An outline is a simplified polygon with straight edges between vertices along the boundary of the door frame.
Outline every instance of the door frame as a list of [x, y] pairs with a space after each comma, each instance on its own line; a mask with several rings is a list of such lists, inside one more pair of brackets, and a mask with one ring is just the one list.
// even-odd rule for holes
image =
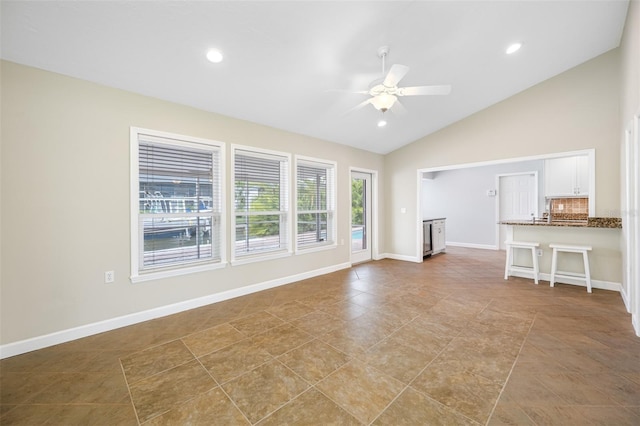
[[495, 198], [495, 218], [496, 216], [495, 224], [495, 243], [497, 249], [500, 250], [504, 249], [504, 242], [500, 238], [500, 228], [507, 225], [500, 225], [500, 200], [501, 196], [500, 179], [502, 177], [517, 176], [528, 176], [533, 175], [535, 180], [534, 193], [534, 212], [539, 212], [539, 177], [537, 171], [529, 171], [527, 172], [501, 173], [496, 175], [496, 180], [495, 187], [497, 191]]
[[[629, 244], [625, 248], [623, 258], [623, 265], [628, 265], [628, 269], [622, 272], [628, 272], [629, 278], [628, 286], [629, 292], [628, 296], [629, 304], [628, 309], [632, 316], [632, 322], [636, 335], [640, 337], [640, 263], [637, 258], [640, 253], [640, 141], [640, 112], [633, 116], [633, 123], [628, 134], [629, 144], [625, 144], [625, 159], [628, 166], [625, 171], [625, 191], [624, 198], [630, 205], [626, 206], [627, 211], [623, 216], [629, 219], [627, 228], [623, 226], [623, 232]], [[627, 252], [629, 248], [631, 252]]]
[[[466, 163], [460, 163], [443, 166], [436, 166], [416, 168], [416, 177], [415, 198], [417, 201], [415, 206], [414, 233], [418, 237], [414, 239], [414, 252], [413, 256], [409, 256], [395, 255], [394, 258], [417, 262], [422, 262], [422, 223], [422, 201], [423, 197], [422, 190], [422, 178], [425, 173], [429, 173], [442, 171], [494, 165], [515, 163], [523, 161], [542, 160], [567, 156], [584, 155], [589, 155], [590, 179], [589, 210], [591, 215], [595, 215], [596, 192], [595, 181], [595, 148], [580, 150], [552, 153], [500, 159]], [[498, 250], [497, 246], [492, 247], [476, 247], [479, 248], [489, 248], [494, 250]], [[638, 320], [638, 328], [640, 331], [640, 317]], [[639, 296], [638, 305], [640, 311], [640, 296]]]
[[370, 231], [371, 241], [371, 260], [380, 260], [378, 249], [378, 225], [379, 221], [378, 198], [378, 170], [368, 169], [350, 166], [349, 171], [349, 224], [348, 228], [349, 232], [348, 245], [350, 263], [353, 264], [352, 259], [351, 239], [352, 219], [351, 213], [352, 197], [351, 186], [352, 172], [371, 174], [371, 227]]

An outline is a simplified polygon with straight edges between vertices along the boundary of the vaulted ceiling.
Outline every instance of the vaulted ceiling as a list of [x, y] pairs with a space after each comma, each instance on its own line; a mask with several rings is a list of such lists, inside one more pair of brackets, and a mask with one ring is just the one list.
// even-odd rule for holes
[[[230, 116], [379, 153], [387, 153], [438, 130], [620, 45], [628, 4], [627, 0], [497, 1], [164, 1], [4, 1], [1, 5], [1, 55], [3, 59]], [[382, 77], [382, 64], [377, 52], [380, 46], [389, 46], [385, 69], [396, 63], [410, 67], [400, 86], [451, 84], [452, 92], [445, 96], [413, 96], [400, 98], [406, 113], [385, 112], [388, 125], [379, 129], [376, 124], [383, 114], [371, 105], [349, 112], [369, 96], [348, 91], [367, 91], [371, 82]], [[225, 54], [222, 63], [210, 63], [204, 55], [213, 47]], [[522, 42], [522, 48], [510, 56], [504, 52], [512, 42]]]

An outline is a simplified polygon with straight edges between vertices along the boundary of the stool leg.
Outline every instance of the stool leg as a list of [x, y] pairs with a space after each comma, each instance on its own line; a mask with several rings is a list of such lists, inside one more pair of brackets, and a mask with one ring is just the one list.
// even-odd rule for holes
[[510, 266], [511, 264], [512, 248], [509, 244], [506, 248], [506, 256], [505, 271], [504, 280], [508, 280]]
[[588, 257], [588, 253], [584, 250], [583, 254], [585, 273], [585, 277], [587, 288], [588, 293], [592, 293], [591, 280], [590, 271], [590, 267]]
[[553, 248], [552, 257], [551, 273], [550, 282], [550, 287], [554, 287], [555, 280], [555, 276], [557, 264], [557, 252], [556, 248]]
[[538, 260], [535, 247], [531, 247], [532, 254], [533, 270], [534, 278], [534, 282], [536, 285], [539, 284], [539, 269]]

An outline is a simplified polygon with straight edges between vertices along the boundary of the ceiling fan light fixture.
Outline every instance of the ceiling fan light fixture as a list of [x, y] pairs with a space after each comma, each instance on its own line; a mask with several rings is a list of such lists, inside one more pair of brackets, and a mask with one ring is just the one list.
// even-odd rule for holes
[[211, 49], [207, 52], [206, 56], [209, 61], [213, 63], [218, 63], [222, 62], [223, 58], [223, 56], [222, 52], [216, 49]]
[[512, 54], [516, 52], [522, 47], [522, 43], [518, 42], [511, 44], [506, 50], [506, 54]]
[[382, 118], [377, 122], [377, 126], [381, 128], [381, 127], [385, 127], [387, 125], [387, 121], [383, 118]]
[[373, 97], [370, 102], [375, 108], [383, 112], [391, 108], [398, 98], [394, 95], [390, 95], [384, 93]]

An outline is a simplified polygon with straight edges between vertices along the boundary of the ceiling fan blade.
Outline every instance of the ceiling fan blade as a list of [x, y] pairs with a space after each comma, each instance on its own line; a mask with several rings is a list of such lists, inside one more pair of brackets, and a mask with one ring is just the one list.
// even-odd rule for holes
[[328, 89], [324, 91], [327, 92], [337, 92], [341, 93], [360, 94], [369, 94], [369, 91], [364, 90], [362, 91], [357, 91], [346, 89]]
[[367, 105], [371, 103], [371, 100], [374, 98], [370, 98], [364, 101], [352, 108], [348, 110], [344, 113], [345, 116], [357, 110], [362, 108]]
[[407, 73], [409, 71], [409, 67], [402, 65], [398, 64], [394, 64], [389, 71], [386, 76], [382, 84], [387, 87], [395, 87], [399, 82]]
[[392, 104], [391, 111], [396, 115], [404, 115], [408, 114], [406, 109], [399, 100], [396, 100], [393, 105]]
[[448, 95], [451, 91], [451, 85], [433, 85], [431, 86], [423, 86], [407, 87], [399, 88], [397, 94], [400, 96], [405, 96], [428, 95]]

